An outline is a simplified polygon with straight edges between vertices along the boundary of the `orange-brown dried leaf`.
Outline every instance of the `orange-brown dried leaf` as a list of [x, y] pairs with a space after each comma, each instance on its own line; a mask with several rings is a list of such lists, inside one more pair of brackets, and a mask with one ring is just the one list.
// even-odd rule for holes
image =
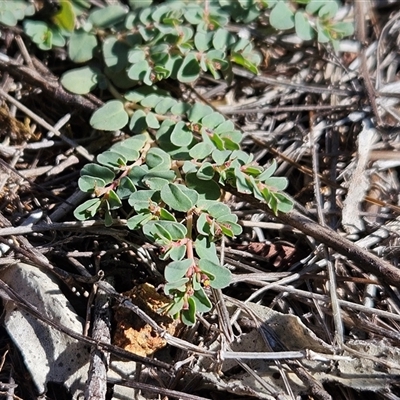
[[[114, 336], [114, 344], [126, 350], [141, 356], [148, 356], [161, 349], [167, 345], [166, 341], [159, 336], [149, 325], [145, 323], [131, 311], [123, 308], [117, 308], [115, 313], [116, 325], [116, 330]], [[171, 318], [170, 316], [164, 314], [160, 314], [160, 310], [164, 309], [171, 301], [164, 295], [158, 293], [152, 285], [145, 283], [134, 288], [130, 291], [122, 294], [130, 299], [132, 303], [136, 305], [148, 315], [171, 335], [177, 334], [180, 328], [180, 322]]]

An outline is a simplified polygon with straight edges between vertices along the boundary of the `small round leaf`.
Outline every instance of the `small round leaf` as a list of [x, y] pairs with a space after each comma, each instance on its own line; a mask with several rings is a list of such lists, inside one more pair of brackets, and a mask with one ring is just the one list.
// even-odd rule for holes
[[114, 168], [119, 168], [122, 166], [126, 165], [126, 161], [127, 161], [123, 155], [113, 151], [107, 151], [102, 153], [97, 156], [97, 161], [101, 164], [107, 167]]
[[187, 83], [195, 81], [199, 77], [200, 71], [200, 66], [195, 53], [188, 53], [184, 59], [177, 74], [177, 78], [180, 82]]
[[128, 11], [128, 7], [117, 4], [111, 5], [92, 11], [89, 17], [89, 20], [94, 26], [102, 28], [110, 27], [122, 21], [125, 17]]
[[161, 193], [161, 199], [169, 206], [173, 209], [177, 211], [185, 212], [189, 210], [193, 207], [197, 200], [197, 198], [193, 202], [193, 197], [197, 197], [197, 193], [193, 189], [189, 195], [189, 189], [186, 189], [183, 185], [175, 184], [170, 183], [162, 188]]
[[181, 146], [189, 146], [193, 139], [193, 135], [191, 131], [187, 126], [185, 122], [181, 121], [179, 121], [175, 126], [171, 134], [171, 142], [175, 145], [180, 147]]
[[91, 92], [97, 85], [98, 79], [101, 74], [100, 70], [89, 66], [84, 67], [70, 70], [64, 73], [61, 78], [61, 82], [64, 87], [69, 91], [78, 94], [86, 94]]
[[192, 158], [196, 160], [201, 160], [211, 155], [211, 153], [214, 148], [210, 143], [207, 143], [201, 142], [196, 144], [193, 148], [191, 148], [189, 153]]
[[141, 133], [147, 129], [146, 114], [144, 111], [139, 109], [135, 111], [130, 120], [129, 125], [130, 130], [134, 133]]
[[295, 28], [297, 36], [298, 36], [303, 40], [307, 41], [313, 39], [314, 35], [314, 31], [311, 25], [307, 16], [304, 12], [298, 11], [295, 15]]
[[90, 120], [90, 125], [95, 129], [101, 130], [112, 131], [121, 129], [126, 126], [129, 120], [128, 113], [124, 110], [124, 105], [121, 101], [117, 100], [111, 100], [94, 112]]
[[79, 220], [82, 221], [86, 220], [95, 216], [101, 204], [101, 200], [97, 198], [93, 199], [91, 199], [86, 201], [75, 209], [74, 212], [74, 217]]
[[78, 63], [83, 63], [88, 61], [93, 58], [94, 50], [97, 45], [97, 39], [95, 35], [91, 33], [87, 32], [82, 29], [72, 31], [68, 47], [68, 53], [69, 57], [73, 62]]
[[81, 191], [84, 192], [89, 193], [93, 193], [96, 188], [101, 187], [105, 187], [106, 184], [105, 181], [98, 177], [88, 176], [89, 175], [85, 175], [80, 177], [78, 181], [78, 185]]
[[281, 0], [279, 0], [275, 6], [272, 10], [270, 14], [270, 23], [275, 29], [282, 30], [286, 30], [290, 29], [294, 27], [294, 14], [290, 8], [288, 2]]
[[86, 175], [94, 177], [98, 177], [102, 179], [106, 184], [110, 183], [114, 180], [115, 176], [115, 175], [112, 170], [106, 167], [93, 163], [89, 163], [84, 166], [81, 171], [80, 174], [82, 176]]
[[184, 259], [186, 260], [179, 261], [175, 261], [168, 264], [165, 269], [164, 274], [165, 278], [167, 282], [174, 282], [178, 281], [182, 278], [184, 277], [188, 270], [193, 264], [193, 260], [191, 259]]
[[209, 260], [205, 259], [200, 259], [199, 264], [199, 268], [208, 275], [211, 275], [211, 279], [210, 286], [215, 289], [221, 289], [228, 286], [231, 281], [231, 273], [228, 269], [217, 264]]

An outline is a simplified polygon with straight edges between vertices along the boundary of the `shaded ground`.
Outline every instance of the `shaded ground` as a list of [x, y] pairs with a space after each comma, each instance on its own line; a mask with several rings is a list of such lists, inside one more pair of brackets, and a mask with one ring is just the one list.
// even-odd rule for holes
[[[101, 271], [118, 294], [137, 289], [130, 299], [150, 318], [148, 327], [138, 332], [143, 323], [129, 308], [108, 286], [100, 287], [110, 299], [111, 315], [111, 344], [125, 346], [124, 333], [128, 344], [139, 344], [143, 333], [148, 339], [135, 354], [173, 366], [182, 360], [182, 367], [170, 370], [131, 356], [133, 362], [144, 362], [140, 372], [130, 384], [142, 389], [142, 398], [157, 398], [157, 393], [173, 398], [173, 390], [182, 392], [180, 398], [195, 399], [295, 398], [336, 399], [371, 398], [399, 398], [399, 348], [398, 237], [399, 189], [399, 115], [398, 108], [399, 15], [392, 8], [375, 5], [357, 25], [365, 24], [365, 37], [347, 41], [336, 56], [328, 48], [295, 43], [288, 37], [277, 35], [258, 42], [265, 58], [259, 77], [236, 68], [234, 81], [228, 85], [205, 77], [197, 82], [193, 91], [183, 85], [173, 93], [197, 101], [207, 101], [239, 125], [244, 133], [244, 146], [260, 165], [268, 165], [273, 158], [279, 163], [278, 174], [289, 179], [288, 193], [296, 200], [296, 212], [276, 219], [260, 204], [232, 192], [224, 197], [239, 217], [245, 233], [220, 247], [220, 254], [235, 276], [232, 285], [222, 293], [213, 292], [213, 300], [220, 305], [213, 313], [202, 317], [194, 328], [171, 327], [151, 309], [149, 298], [163, 301], [141, 284], [150, 283], [158, 290], [162, 280], [163, 265], [158, 261], [156, 248], [122, 226], [78, 225], [70, 211], [81, 201], [71, 197], [77, 190], [78, 173], [87, 160], [64, 139], [68, 139], [94, 155], [108, 148], [116, 137], [91, 130], [87, 120], [100, 103], [100, 99], [70, 95], [61, 89], [57, 79], [65, 69], [62, 52], [39, 52], [23, 37], [33, 61], [31, 68], [24, 63], [14, 37], [20, 30], [4, 28], [0, 48], [9, 60], [1, 58], [0, 159], [0, 236], [4, 266], [20, 261], [36, 265], [48, 274], [51, 268], [59, 278], [58, 285], [79, 316], [85, 319], [96, 275]], [[0, 391], [12, 398], [35, 399], [36, 388], [17, 348], [2, 328], [0, 347], [1, 360]], [[270, 352], [292, 351], [292, 361], [267, 361], [236, 354], [236, 360], [218, 360], [230, 347], [233, 351]], [[154, 321], [184, 341], [161, 340], [149, 326]], [[50, 384], [46, 397], [50, 399], [72, 398], [61, 385]], [[121, 377], [108, 377], [109, 399], [117, 383], [122, 384]], [[48, 129], [42, 119], [65, 135], [60, 138]], [[113, 359], [126, 355], [109, 346]], [[2, 287], [2, 298], [11, 295]], [[56, 125], [69, 113], [70, 119]]]

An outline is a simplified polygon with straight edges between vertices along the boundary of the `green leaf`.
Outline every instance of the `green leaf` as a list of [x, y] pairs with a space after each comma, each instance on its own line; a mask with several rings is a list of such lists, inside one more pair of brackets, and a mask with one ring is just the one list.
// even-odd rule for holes
[[[117, 88], [120, 88], [125, 90], [129, 89], [136, 84], [135, 83], [135, 82], [130, 79], [127, 74], [126, 70], [118, 71], [113, 71], [112, 68], [105, 66], [103, 70], [105, 74], [112, 82]], [[108, 89], [109, 85], [106, 79], [102, 82], [99, 82], [99, 87], [103, 90]]]
[[189, 297], [187, 300], [188, 305], [186, 309], [184, 306], [181, 312], [181, 319], [184, 324], [188, 326], [190, 326], [194, 325], [196, 318], [195, 319], [196, 308], [196, 304], [192, 297]]
[[190, 129], [189, 129], [184, 121], [179, 121], [175, 126], [172, 131], [171, 136], [171, 141], [174, 145], [179, 146], [187, 146], [191, 143], [193, 139], [193, 135]]
[[101, 187], [99, 188], [105, 187], [106, 184], [104, 180], [98, 177], [96, 177], [84, 175], [79, 178], [78, 182], [78, 186], [82, 192], [91, 193], [93, 193], [95, 189]]
[[135, 186], [130, 178], [125, 176], [120, 181], [116, 191], [117, 196], [121, 199], [126, 199], [130, 197], [130, 195], [136, 191], [136, 187]]
[[110, 151], [112, 151], [122, 155], [126, 160], [132, 162], [132, 161], [136, 161], [139, 157], [139, 151], [130, 148], [125, 146], [124, 141], [122, 142], [117, 143], [110, 148]]
[[93, 59], [94, 51], [97, 45], [97, 39], [95, 35], [87, 32], [82, 29], [77, 30], [73, 31], [70, 37], [68, 48], [68, 53], [69, 57], [73, 62], [78, 63], [83, 63]]
[[163, 220], [172, 221], [176, 222], [176, 219], [173, 214], [172, 214], [167, 210], [165, 208], [161, 208], [160, 211], [160, 219]]
[[151, 69], [147, 60], [143, 60], [134, 64], [129, 68], [128, 73], [128, 77], [133, 80], [139, 81], [143, 81], [145, 79], [146, 75]]
[[195, 103], [187, 112], [187, 116], [190, 122], [195, 123], [199, 122], [203, 119], [202, 118], [213, 113], [213, 109], [210, 106], [199, 103]]
[[91, 199], [86, 201], [75, 209], [74, 212], [74, 217], [77, 219], [81, 221], [89, 219], [94, 217], [96, 214], [101, 204], [101, 200], [97, 198], [93, 199]]
[[278, 201], [274, 193], [272, 192], [270, 192], [269, 199], [267, 203], [268, 205], [275, 215], [277, 215], [278, 209]]
[[353, 35], [354, 31], [354, 24], [350, 22], [338, 22], [332, 25], [331, 26], [331, 30], [335, 32], [336, 32], [339, 37], [340, 38]]
[[108, 202], [106, 202], [107, 207], [104, 211], [104, 224], [107, 228], [108, 227], [112, 226], [113, 222], [112, 216], [110, 212]]
[[207, 214], [205, 213], [201, 213], [196, 222], [196, 228], [199, 234], [208, 237], [213, 234], [212, 229], [212, 221], [207, 220]]
[[144, 132], [147, 128], [146, 114], [142, 109], [141, 111], [140, 109], [135, 111], [130, 120], [129, 125], [130, 130], [134, 133], [140, 133]]
[[160, 190], [166, 185], [170, 182], [166, 179], [161, 178], [157, 177], [152, 177], [148, 178], [147, 175], [142, 179], [143, 186], [144, 185], [150, 189], [153, 190]]
[[75, 14], [71, 2], [68, 0], [59, 0], [58, 4], [60, 8], [58, 12], [51, 18], [54, 24], [63, 30], [70, 32], [74, 31], [75, 23]]
[[[223, 218], [227, 216], [232, 216], [232, 214], [230, 208], [226, 205], [222, 203], [218, 202], [210, 202], [208, 207], [207, 205], [206, 209], [211, 216], [219, 221], [220, 220], [227, 220]], [[201, 205], [200, 203], [199, 206]]]
[[264, 181], [270, 178], [275, 172], [277, 168], [277, 165], [276, 160], [273, 160], [270, 166], [261, 173], [257, 178], [258, 180], [263, 182]]
[[247, 165], [242, 168], [242, 171], [248, 175], [256, 177], [260, 175], [260, 174], [263, 170], [263, 168], [259, 166], [249, 165]]
[[305, 11], [310, 14], [315, 14], [325, 3], [325, 1], [317, 0], [309, 0], [307, 3]]
[[41, 21], [25, 20], [23, 22], [24, 29], [27, 35], [30, 36], [33, 42], [36, 43], [41, 50], [47, 50], [51, 49], [53, 40], [53, 33], [49, 26], [45, 23]]
[[204, 291], [201, 287], [199, 289], [195, 291], [192, 297], [196, 305], [196, 308], [197, 312], [201, 313], [210, 311], [212, 307], [212, 305], [208, 297]]
[[202, 122], [203, 127], [207, 127], [208, 128], [213, 129], [222, 124], [225, 120], [225, 118], [218, 112], [214, 112], [202, 118], [201, 122]]
[[171, 108], [177, 104], [177, 101], [175, 99], [171, 98], [164, 98], [155, 106], [154, 110], [157, 114], [161, 114], [162, 115], [167, 113]]
[[190, 8], [186, 8], [184, 12], [184, 16], [187, 21], [192, 25], [196, 25], [200, 24], [203, 20], [203, 10], [200, 6], [196, 4], [192, 4]]
[[293, 201], [288, 197], [284, 194], [280, 193], [276, 193], [275, 196], [278, 201], [278, 210], [283, 213], [287, 213], [291, 211], [293, 209], [294, 205]]
[[[193, 201], [189, 196], [189, 189], [186, 189], [183, 185], [175, 184], [170, 183], [162, 188], [161, 192], [161, 199], [169, 206], [176, 211], [187, 212], [193, 207], [197, 200]], [[193, 189], [191, 197], [197, 197], [197, 194]]]
[[156, 94], [153, 93], [143, 98], [140, 102], [143, 107], [150, 108], [155, 108], [155, 107], [162, 99], [162, 97], [160, 95]]
[[247, 59], [241, 54], [236, 52], [232, 52], [231, 57], [231, 61], [237, 64], [242, 66], [251, 72], [256, 75], [258, 74], [258, 70], [256, 65]]
[[288, 2], [281, 0], [279, 0], [275, 6], [272, 10], [270, 14], [270, 22], [271, 26], [278, 30], [286, 30], [290, 29], [294, 27], [294, 14], [290, 8]]
[[153, 0], [128, 0], [130, 6], [132, 10], [134, 10], [142, 8], [146, 8], [150, 6], [153, 2]]
[[199, 258], [204, 259], [202, 258], [207, 259], [213, 262], [214, 263], [219, 264], [219, 260], [217, 254], [216, 247], [215, 243], [209, 240], [208, 235], [198, 235], [196, 239], [194, 244], [196, 252]]
[[89, 163], [84, 166], [81, 171], [80, 174], [82, 176], [86, 175], [94, 177], [98, 177], [100, 178], [107, 184], [111, 183], [114, 179], [115, 175], [112, 170], [106, 167], [93, 163]]
[[127, 65], [127, 55], [129, 47], [126, 43], [115, 36], [109, 35], [104, 41], [102, 45], [102, 53], [105, 65], [110, 68], [113, 73], [119, 72], [123, 70]]
[[196, 173], [198, 168], [196, 163], [191, 161], [184, 161], [184, 163], [182, 167], [182, 171], [186, 174], [193, 172]]
[[238, 141], [232, 139], [228, 137], [226, 137], [215, 134], [211, 137], [212, 140], [215, 144], [218, 149], [236, 150], [240, 148]]
[[140, 48], [132, 48], [134, 49], [130, 49], [128, 53], [128, 61], [133, 64], [135, 64], [139, 62], [140, 61], [144, 61], [146, 58], [146, 54], [144, 50]]
[[320, 20], [317, 20], [316, 23], [318, 37], [318, 41], [321, 43], [327, 43], [332, 39], [330, 31], [327, 28], [327, 27], [322, 24]]
[[117, 4], [115, 5], [110, 5], [100, 9], [96, 9], [90, 13], [89, 17], [89, 21], [95, 26], [101, 28], [106, 28], [111, 27], [115, 25], [120, 22], [122, 22], [126, 15], [128, 11], [128, 7]]
[[148, 173], [149, 169], [147, 165], [137, 166], [139, 165], [134, 165], [128, 174], [129, 177], [135, 185], [139, 185], [140, 184], [143, 177]]
[[10, 10], [6, 10], [1, 10], [0, 13], [0, 23], [1, 23], [7, 26], [11, 26], [12, 27], [17, 25], [18, 21], [18, 19], [16, 15]]
[[188, 187], [195, 190], [198, 194], [198, 198], [201, 200], [217, 200], [221, 195], [221, 190], [219, 185], [215, 181], [211, 180], [203, 180], [198, 178], [195, 173], [190, 173], [186, 175], [185, 181]]
[[91, 92], [97, 85], [99, 77], [101, 74], [100, 70], [96, 68], [88, 66], [70, 70], [64, 73], [61, 77], [61, 84], [69, 91], [78, 94], [86, 94]]
[[185, 83], [189, 83], [194, 81], [198, 78], [200, 73], [200, 69], [199, 62], [196, 57], [196, 54], [191, 52], [187, 54], [182, 63], [177, 74], [177, 79], [181, 82]]
[[228, 30], [220, 28], [215, 33], [213, 39], [213, 44], [214, 48], [220, 50], [224, 50], [236, 41], [235, 37], [231, 34]]
[[152, 221], [147, 223], [147, 224], [143, 226], [143, 233], [151, 240], [156, 242], [160, 244], [169, 244], [172, 240], [172, 238], [168, 230], [168, 226], [160, 224], [156, 221]]
[[220, 222], [219, 225], [224, 235], [225, 235], [232, 238], [242, 233], [242, 227], [238, 224], [234, 222]]
[[197, 160], [202, 160], [211, 155], [211, 153], [214, 148], [211, 144], [202, 142], [200, 142], [190, 149], [189, 155], [194, 159]]
[[297, 11], [295, 15], [295, 28], [297, 36], [303, 40], [307, 41], [313, 39], [315, 34], [314, 35], [314, 30], [311, 25], [308, 16], [307, 18], [307, 14], [301, 11]]
[[168, 153], [167, 153], [161, 149], [156, 147], [153, 147], [147, 152], [146, 157], [146, 163], [150, 169], [154, 169], [161, 170], [170, 169], [171, 167], [171, 158]]
[[231, 275], [230, 271], [226, 268], [219, 265], [209, 260], [205, 259], [200, 259], [199, 264], [199, 268], [205, 273], [210, 276], [211, 280], [210, 282], [210, 286], [215, 289], [221, 289], [226, 287], [230, 284], [231, 280]]
[[152, 20], [151, 16], [153, 11], [154, 10], [150, 7], [151, 8], [145, 8], [140, 10], [139, 16], [140, 22], [144, 25], [148, 25]]
[[[187, 278], [181, 278], [180, 280], [173, 282], [165, 284], [164, 289], [164, 293], [167, 295], [171, 295], [173, 292], [178, 291], [184, 293], [186, 289], [186, 283], [190, 280]], [[184, 300], [182, 295], [182, 297], [178, 297], [174, 298], [174, 305], [169, 311], [170, 315], [174, 315], [181, 310], [184, 304]]]
[[193, 259], [185, 259], [185, 260], [170, 262], [166, 267], [164, 272], [164, 276], [167, 282], [174, 282], [178, 281], [182, 278], [184, 277], [188, 270], [193, 264]]
[[214, 176], [215, 172], [213, 167], [211, 163], [206, 162], [204, 163], [203, 163], [197, 172], [196, 176], [201, 180], [207, 181], [211, 180]]
[[124, 105], [121, 101], [117, 100], [111, 100], [95, 111], [90, 120], [90, 124], [94, 129], [110, 131], [118, 130], [123, 128], [128, 123], [129, 119], [128, 113], [124, 110]]
[[171, 113], [174, 115], [180, 115], [185, 114], [188, 110], [192, 109], [191, 108], [190, 104], [182, 102], [177, 102], [171, 109]]
[[206, 51], [210, 48], [212, 40], [214, 33], [212, 32], [197, 32], [195, 35], [194, 39], [194, 43], [197, 50], [202, 52]]
[[183, 259], [186, 254], [186, 246], [184, 245], [180, 245], [182, 246], [176, 246], [172, 247], [168, 253], [169, 257], [173, 260], [175, 261], [179, 261]]
[[127, 220], [127, 227], [131, 230], [135, 230], [140, 228], [153, 218], [153, 215], [149, 213], [142, 213], [132, 217]]
[[166, 180], [170, 182], [174, 181], [176, 178], [176, 174], [174, 170], [170, 170], [170, 169], [155, 167], [157, 168], [153, 168], [143, 177], [143, 181], [145, 179], [149, 179], [158, 178]]
[[149, 112], [146, 117], [146, 122], [148, 127], [154, 129], [158, 129], [160, 126], [160, 124], [155, 114], [151, 112]]
[[264, 181], [265, 185], [267, 185], [270, 189], [275, 191], [284, 190], [287, 188], [288, 184], [288, 180], [284, 177], [270, 177]]
[[232, 152], [231, 150], [223, 150], [215, 149], [212, 153], [212, 157], [216, 164], [219, 165], [223, 165], [228, 159]]
[[241, 169], [237, 167], [235, 168], [235, 172], [234, 174], [236, 179], [235, 180], [236, 187], [239, 192], [247, 194], [251, 194], [252, 192], [252, 188], [248, 181], [247, 182], [246, 175], [240, 170]]
[[325, 19], [329, 19], [334, 18], [338, 11], [338, 3], [334, 0], [329, 0], [331, 1], [326, 1], [319, 10], [318, 15], [321, 18]]
[[23, 19], [27, 16], [32, 16], [35, 12], [35, 8], [34, 4], [30, 4], [27, 2], [20, 0], [15, 0], [11, 1], [4, 1], [0, 2], [0, 22], [8, 26], [15, 26], [19, 20]]
[[120, 208], [122, 205], [122, 203], [120, 199], [114, 190], [109, 190], [106, 196], [109, 205], [109, 209], [112, 210], [114, 210]]
[[121, 154], [111, 151], [107, 151], [102, 153], [97, 156], [97, 162], [107, 167], [120, 169], [119, 168], [122, 166], [126, 165], [126, 160]]

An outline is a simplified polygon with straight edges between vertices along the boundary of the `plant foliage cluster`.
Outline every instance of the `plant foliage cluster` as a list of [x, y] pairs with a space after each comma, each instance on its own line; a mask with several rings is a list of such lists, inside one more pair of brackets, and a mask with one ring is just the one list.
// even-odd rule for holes
[[[104, 217], [105, 225], [113, 225], [112, 213], [123, 206], [124, 201], [130, 205], [131, 210], [127, 225], [129, 229], [141, 229], [146, 237], [161, 247], [161, 259], [170, 261], [165, 270], [165, 293], [174, 297], [169, 312], [174, 315], [182, 311], [182, 320], [187, 324], [194, 324], [195, 312], [204, 312], [211, 309], [211, 304], [204, 288], [222, 288], [229, 284], [230, 272], [219, 264], [215, 243], [224, 236], [233, 237], [240, 234], [242, 230], [230, 208], [220, 201], [223, 196], [223, 187], [228, 184], [236, 187], [240, 192], [249, 193], [262, 201], [266, 201], [274, 212], [288, 212], [292, 207], [292, 202], [280, 191], [286, 189], [287, 179], [272, 176], [276, 169], [276, 162], [266, 169], [254, 164], [251, 155], [239, 149], [240, 132], [235, 130], [232, 122], [225, 119], [206, 105], [196, 104], [187, 108], [185, 114], [187, 121], [174, 122], [171, 118], [164, 120], [153, 137], [146, 133], [141, 133], [114, 145], [96, 158], [98, 163], [89, 163], [82, 169], [79, 184], [80, 189], [95, 196], [75, 209], [75, 216], [81, 220], [92, 218], [99, 213]], [[177, 107], [181, 112], [182, 104]]]
[[352, 24], [334, 20], [340, 4], [334, 0], [220, 0], [200, 1], [168, 0], [154, 6], [151, 0], [129, 0], [127, 5], [117, 3], [96, 9], [88, 0], [60, 0], [58, 8], [46, 19], [29, 19], [36, 12], [30, 3], [22, 0], [0, 3], [0, 23], [13, 26], [22, 19], [25, 32], [41, 50], [49, 50], [54, 46], [67, 46], [68, 57], [79, 66], [64, 73], [61, 80], [64, 87], [74, 93], [85, 94], [98, 89], [108, 92], [113, 96], [91, 116], [90, 124], [94, 129], [114, 131], [121, 129], [132, 135], [96, 157], [98, 162], [87, 164], [81, 171], [78, 187], [92, 197], [77, 208], [74, 214], [80, 221], [102, 215], [107, 226], [111, 226], [118, 209], [128, 207], [127, 227], [131, 229], [141, 229], [145, 236], [160, 247], [160, 258], [168, 262], [165, 271], [165, 292], [172, 300], [168, 312], [172, 315], [180, 315], [185, 324], [194, 324], [196, 312], [208, 312], [212, 306], [207, 293], [209, 287], [217, 289], [225, 287], [230, 283], [230, 271], [219, 264], [215, 243], [224, 236], [231, 238], [242, 233], [237, 217], [223, 201], [224, 187], [231, 186], [268, 204], [274, 213], [291, 211], [293, 204], [283, 192], [287, 184], [286, 178], [274, 177], [276, 162], [265, 168], [256, 164], [251, 155], [240, 149], [241, 134], [230, 121], [207, 105], [186, 103], [178, 100], [157, 86], [158, 82], [168, 79], [183, 83], [192, 83], [205, 73], [209, 73], [216, 79], [231, 79], [233, 64], [241, 66], [256, 74], [262, 60], [251, 38], [236, 33], [231, 27], [232, 21], [241, 27], [252, 24], [248, 33], [269, 21], [270, 26], [278, 30], [294, 31], [302, 40], [317, 40], [323, 43], [330, 42], [335, 46], [342, 37], [352, 34]]

